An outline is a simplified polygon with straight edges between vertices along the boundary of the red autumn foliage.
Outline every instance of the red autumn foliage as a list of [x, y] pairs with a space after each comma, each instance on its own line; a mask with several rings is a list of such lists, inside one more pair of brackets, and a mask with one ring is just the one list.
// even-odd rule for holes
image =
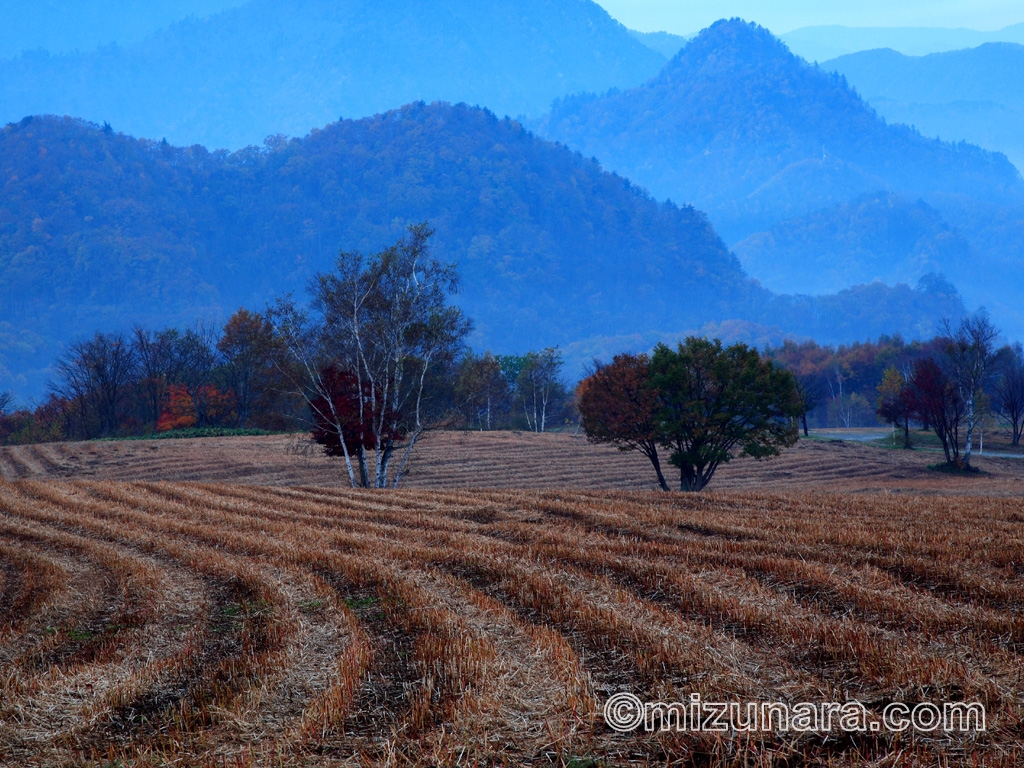
[[649, 384], [649, 358], [645, 355], [622, 354], [615, 357], [611, 364], [600, 366], [592, 375], [580, 382], [577, 392], [577, 404], [583, 426], [590, 442], [614, 444], [622, 450], [638, 450], [649, 458], [656, 471], [660, 486], [667, 491], [668, 487], [662, 472], [657, 450], [655, 422], [659, 407], [658, 391]]
[[[381, 418], [379, 407], [375, 412], [371, 397], [371, 388], [367, 382], [363, 383], [361, 396], [363, 408], [362, 419], [360, 415], [360, 389], [358, 379], [354, 373], [329, 366], [321, 371], [321, 389], [330, 394], [330, 399], [323, 395], [311, 401], [313, 419], [312, 438], [324, 447], [325, 453], [330, 456], [343, 456], [346, 448], [350, 456], [360, 449], [377, 450], [377, 440], [373, 427], [374, 421]], [[404, 431], [396, 427], [383, 436], [392, 442], [404, 438]], [[384, 414], [386, 424], [392, 424], [398, 421], [394, 413]]]
[[907, 389], [909, 410], [912, 417], [923, 422], [934, 430], [942, 443], [947, 463], [960, 464], [959, 431], [964, 414], [964, 403], [958, 392], [955, 384], [931, 356], [915, 362], [912, 376]]

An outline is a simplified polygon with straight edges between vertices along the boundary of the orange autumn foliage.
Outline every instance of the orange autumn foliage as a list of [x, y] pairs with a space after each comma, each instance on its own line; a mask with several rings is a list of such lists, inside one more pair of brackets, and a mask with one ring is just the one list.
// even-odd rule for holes
[[[186, 385], [175, 384], [168, 387], [168, 402], [158, 420], [157, 427], [158, 432], [229, 422], [234, 416], [233, 409], [234, 397], [231, 391], [222, 391], [211, 385], [201, 386], [193, 396]], [[200, 420], [200, 410], [204, 416]]]

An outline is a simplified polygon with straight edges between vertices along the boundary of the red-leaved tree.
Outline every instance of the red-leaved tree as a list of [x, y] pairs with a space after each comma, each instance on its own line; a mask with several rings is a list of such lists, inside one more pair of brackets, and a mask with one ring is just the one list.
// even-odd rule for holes
[[361, 386], [357, 376], [353, 373], [334, 366], [328, 366], [320, 371], [317, 389], [318, 395], [310, 399], [310, 408], [313, 416], [312, 437], [318, 444], [323, 445], [326, 454], [334, 457], [355, 456], [359, 459], [361, 477], [366, 471], [363, 458], [367, 451], [377, 451], [379, 441], [376, 423], [383, 423], [390, 426], [380, 436], [385, 441], [393, 443], [403, 439], [405, 434], [399, 414], [392, 413], [380, 414], [380, 399], [375, 405], [372, 391], [369, 382], [364, 381]]
[[959, 433], [965, 410], [965, 404], [959, 393], [956, 385], [931, 356], [915, 362], [908, 390], [908, 406], [912, 417], [930, 426], [941, 440], [947, 464], [960, 465]]
[[658, 452], [656, 425], [659, 406], [658, 393], [649, 383], [649, 358], [645, 355], [622, 354], [615, 357], [611, 364], [597, 366], [596, 371], [577, 385], [577, 403], [582, 425], [590, 441], [596, 443], [611, 443], [623, 451], [636, 450], [647, 456], [655, 469], [661, 490], [669, 490], [661, 468]]

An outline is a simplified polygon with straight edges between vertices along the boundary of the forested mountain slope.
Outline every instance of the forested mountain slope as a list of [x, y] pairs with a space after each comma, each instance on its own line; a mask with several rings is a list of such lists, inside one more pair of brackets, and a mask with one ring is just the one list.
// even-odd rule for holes
[[126, 133], [175, 143], [234, 148], [260, 142], [269, 134], [305, 135], [311, 128], [343, 117], [365, 117], [415, 100], [463, 102], [485, 106], [500, 115], [543, 114], [554, 98], [573, 92], [633, 86], [654, 75], [666, 58], [642, 44], [592, 0], [513, 0], [497, 3], [468, 0], [298, 0], [283, 5], [273, 0], [255, 0], [206, 18], [189, 18], [128, 47], [111, 46], [92, 52], [58, 56], [30, 52], [0, 64], [0, 121], [14, 121], [31, 114], [67, 114], [110, 124]]
[[694, 39], [650, 82], [625, 92], [561, 99], [537, 127], [540, 135], [569, 144], [648, 188], [656, 196], [691, 203], [706, 211], [727, 240], [735, 240], [783, 220], [844, 201], [855, 195], [887, 187], [917, 196], [949, 191], [986, 200], [1004, 200], [1009, 194], [1024, 200], [1019, 174], [1005, 158], [965, 144], [952, 145], [929, 139], [904, 126], [888, 125], [839, 77], [800, 60], [765, 29], [736, 19], [717, 22]]
[[896, 194], [883, 192], [863, 195], [850, 201], [777, 224], [766, 231], [749, 236], [734, 247], [748, 273], [755, 275], [769, 288], [784, 292], [830, 293], [850, 285], [880, 281], [891, 285], [899, 282], [914, 283], [920, 276], [930, 273], [964, 273], [970, 270], [974, 261], [969, 244], [961, 234], [950, 227], [935, 209], [919, 200], [913, 202]]
[[0, 293], [5, 299], [0, 336], [0, 387], [37, 394], [60, 343], [97, 329], [223, 319], [241, 305], [257, 310], [281, 291], [302, 292], [313, 273], [329, 268], [339, 247], [369, 251], [393, 242], [410, 223], [428, 220], [436, 230], [435, 251], [458, 265], [464, 281], [459, 301], [477, 324], [473, 344], [500, 352], [584, 342], [601, 351], [600, 338], [647, 338], [729, 322], [734, 336], [755, 324], [828, 342], [898, 332], [914, 338], [932, 334], [941, 317], [959, 314], [963, 306], [947, 291], [871, 286], [820, 299], [776, 297], [749, 279], [700, 211], [655, 201], [631, 183], [566, 148], [539, 139], [514, 122], [465, 106], [415, 104], [376, 117], [332, 124], [301, 139], [278, 139], [231, 154], [136, 139], [71, 118], [37, 117], [0, 129]]
[[[754, 278], [762, 277], [755, 265], [771, 266], [762, 276], [774, 286], [782, 272], [804, 279], [784, 282], [790, 289], [810, 293], [847, 275], [880, 274], [873, 266], [900, 253], [885, 275], [907, 266], [912, 280], [938, 268], [961, 290], [970, 305], [986, 304], [996, 322], [1012, 335], [1024, 335], [1024, 320], [1017, 287], [1024, 278], [1024, 182], [1006, 157], [963, 142], [949, 143], [925, 137], [909, 126], [885, 123], [842, 77], [799, 59], [764, 28], [735, 19], [716, 23], [696, 37], [652, 80], [632, 90], [562, 99], [535, 127], [542, 136], [561, 141], [648, 188], [654, 195], [702, 208], [725, 240], [745, 252]], [[951, 248], [925, 248], [930, 258], [922, 259], [903, 243], [903, 205], [874, 207], [870, 216], [849, 218], [864, 196], [889, 199], [894, 194], [913, 207], [921, 200], [937, 214], [932, 231], [949, 230], [957, 241]], [[821, 259], [842, 265], [841, 274], [823, 275], [816, 270]], [[780, 227], [787, 232], [785, 248], [779, 246]], [[878, 234], [895, 238], [884, 243]]]

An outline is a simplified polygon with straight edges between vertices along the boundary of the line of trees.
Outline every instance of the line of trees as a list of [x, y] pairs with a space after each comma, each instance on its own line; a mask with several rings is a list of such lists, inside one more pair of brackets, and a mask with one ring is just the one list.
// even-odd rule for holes
[[942, 446], [947, 464], [969, 470], [974, 446], [974, 433], [982, 417], [989, 411], [1003, 417], [1010, 426], [1013, 446], [1019, 445], [1024, 424], [1024, 351], [1019, 344], [996, 349], [997, 330], [983, 314], [965, 318], [955, 329], [948, 324], [941, 346], [941, 353], [920, 358], [902, 371], [893, 365], [887, 368], [878, 389], [879, 394], [877, 412], [885, 421], [903, 429], [904, 447], [911, 448], [910, 430], [913, 421], [935, 432]]
[[101, 333], [70, 343], [56, 363], [48, 397], [34, 412], [24, 410], [6, 417], [0, 435], [10, 442], [53, 439], [81, 439], [138, 434], [188, 427], [281, 428], [288, 405], [282, 398], [273, 363], [276, 347], [271, 327], [263, 316], [240, 308], [219, 332], [202, 325], [184, 330], [173, 328], [154, 330], [136, 326], [128, 333]]
[[493, 355], [489, 351], [479, 356], [469, 351], [458, 364], [455, 392], [455, 402], [462, 423], [469, 428], [482, 430], [505, 429], [523, 429], [536, 432], [543, 432], [577, 422], [574, 406], [574, 392], [563, 380], [563, 358], [558, 348], [546, 348], [540, 351], [530, 351], [522, 355]]
[[[906, 384], [912, 380], [919, 365], [929, 360], [933, 365], [919, 369], [918, 378], [923, 382], [931, 374], [941, 373], [954, 381], [965, 409], [969, 401], [974, 413], [972, 425], [987, 411], [1005, 420], [1012, 430], [1014, 445], [1018, 445], [1024, 425], [1024, 374], [1021, 370], [1021, 345], [995, 347], [996, 331], [984, 315], [971, 317], [927, 341], [906, 342], [898, 336], [883, 336], [876, 342], [864, 342], [836, 347], [822, 346], [812, 341], [787, 341], [780, 346], [764, 350], [767, 356], [794, 373], [804, 404], [801, 426], [806, 435], [810, 428], [866, 427], [888, 422], [902, 428], [905, 442], [909, 444], [911, 423], [932, 424], [919, 415], [907, 418], [908, 402], [899, 396]], [[984, 375], [977, 375], [977, 347], [980, 333], [984, 338]], [[968, 427], [966, 410], [959, 420], [966, 436]], [[972, 369], [976, 387], [963, 377]]]
[[589, 439], [644, 453], [651, 460], [661, 488], [668, 488], [658, 449], [667, 449], [685, 490], [702, 490], [719, 466], [739, 454], [765, 459], [795, 441], [797, 422], [807, 434], [810, 423], [850, 426], [884, 421], [902, 428], [908, 447], [913, 422], [936, 432], [949, 463], [970, 468], [977, 424], [990, 409], [1006, 418], [1017, 446], [1024, 431], [1024, 352], [1020, 346], [996, 348], [997, 331], [984, 315], [970, 317], [930, 341], [906, 343], [897, 336], [836, 348], [789, 341], [760, 353], [744, 345], [689, 338], [674, 351], [660, 344], [651, 355], [619, 355], [609, 366], [600, 365], [573, 391], [562, 381], [562, 355], [555, 347], [518, 355], [475, 354], [463, 345], [472, 324], [451, 301], [460, 283], [454, 266], [433, 258], [428, 244], [433, 233], [426, 223], [410, 227], [403, 238], [374, 254], [340, 251], [332, 271], [318, 274], [310, 284], [311, 304], [301, 307], [289, 296], [280, 298], [262, 314], [239, 308], [220, 330], [201, 325], [186, 330], [133, 328], [130, 333], [98, 333], [70, 344], [57, 362], [49, 398], [33, 410], [11, 411], [11, 397], [0, 395], [0, 443], [137, 435], [193, 427], [307, 429], [329, 455], [340, 457], [353, 487], [394, 487], [400, 482], [413, 448], [427, 428], [524, 429], [540, 432], [575, 421], [577, 407]]
[[474, 354], [462, 344], [472, 325], [449, 301], [459, 286], [454, 266], [433, 258], [428, 247], [432, 231], [422, 223], [393, 245], [371, 255], [341, 251], [332, 271], [317, 275], [310, 285], [311, 304], [300, 307], [290, 296], [278, 299], [263, 315], [240, 308], [220, 330], [201, 325], [184, 331], [174, 328], [155, 331], [138, 326], [129, 333], [98, 333], [70, 344], [57, 362], [48, 398], [38, 408], [8, 413], [11, 397], [0, 400], [0, 442], [34, 442], [147, 434], [191, 427], [258, 428], [268, 430], [307, 429], [328, 454], [341, 458], [352, 486], [383, 487], [398, 485], [413, 448], [426, 428], [521, 429], [543, 432], [575, 420], [572, 393], [562, 379], [562, 355], [555, 347], [519, 355]]

